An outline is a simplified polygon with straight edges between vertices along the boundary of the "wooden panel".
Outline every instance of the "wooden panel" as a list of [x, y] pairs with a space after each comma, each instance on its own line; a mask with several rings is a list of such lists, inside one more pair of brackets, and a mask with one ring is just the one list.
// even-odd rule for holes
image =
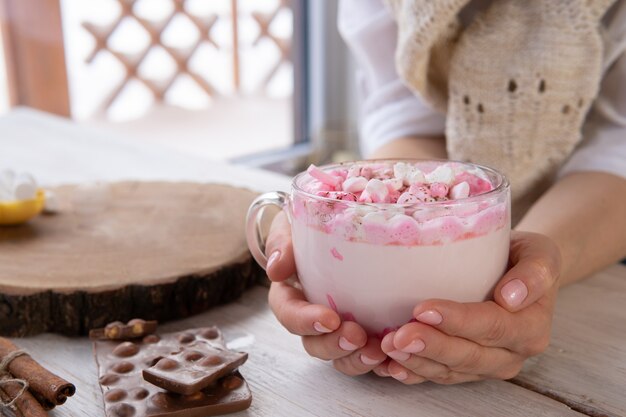
[[518, 384], [561, 401], [580, 411], [593, 416], [626, 416], [626, 266], [614, 265], [590, 279], [562, 289], [558, 301], [553, 327], [552, 343], [548, 350], [542, 355], [528, 361], [522, 374], [514, 380]]
[[2, 27], [11, 105], [22, 105], [69, 117], [70, 111], [68, 87], [61, 22], [60, 0], [0, 0], [0, 23]]
[[[238, 302], [186, 320], [161, 326], [162, 332], [216, 324], [223, 328], [231, 348], [249, 352], [249, 360], [241, 369], [253, 392], [252, 409], [232, 416], [281, 417], [382, 416], [449, 417], [467, 416], [496, 417], [521, 417], [538, 416], [571, 417], [582, 415], [551, 399], [503, 381], [492, 381], [452, 386], [439, 386], [432, 384], [405, 386], [395, 380], [378, 378], [370, 375], [354, 378], [341, 375], [327, 363], [308, 357], [301, 346], [299, 339], [280, 327], [267, 306], [267, 289], [258, 287], [245, 294]], [[101, 393], [97, 384], [96, 365], [90, 353], [91, 346], [87, 340], [45, 335], [33, 339], [15, 340], [54, 371], [76, 383], [78, 393], [55, 411], [55, 417], [86, 415], [91, 416], [102, 415]]]

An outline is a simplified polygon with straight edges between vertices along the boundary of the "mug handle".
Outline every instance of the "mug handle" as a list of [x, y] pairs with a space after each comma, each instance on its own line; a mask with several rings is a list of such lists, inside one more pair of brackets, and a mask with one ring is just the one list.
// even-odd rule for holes
[[289, 194], [279, 191], [265, 193], [261, 195], [254, 200], [248, 210], [246, 224], [246, 236], [249, 249], [253, 257], [262, 268], [266, 270], [267, 262], [267, 257], [265, 254], [265, 249], [266, 243], [261, 234], [261, 225], [264, 209], [269, 205], [275, 205], [283, 210], [287, 206], [289, 199]]

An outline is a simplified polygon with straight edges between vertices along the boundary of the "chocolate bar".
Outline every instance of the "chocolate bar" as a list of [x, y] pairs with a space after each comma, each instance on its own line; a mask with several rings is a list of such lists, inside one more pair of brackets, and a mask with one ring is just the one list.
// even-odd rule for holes
[[213, 333], [209, 330], [198, 331], [188, 331], [182, 334], [177, 338], [181, 345], [179, 350], [159, 360], [154, 366], [143, 370], [143, 376], [145, 380], [168, 391], [186, 395], [193, 394], [208, 386], [217, 380], [231, 373], [247, 360], [247, 354], [228, 350], [220, 340], [214, 340], [218, 336], [217, 332]]
[[90, 339], [101, 340], [129, 340], [143, 337], [147, 335], [155, 333], [157, 326], [157, 321], [147, 321], [140, 319], [134, 319], [125, 324], [118, 321], [107, 324], [103, 329], [94, 329], [89, 332]]
[[134, 341], [95, 341], [94, 346], [104, 401], [106, 417], [199, 417], [219, 415], [243, 410], [249, 407], [251, 402], [251, 394], [247, 384], [240, 373], [236, 371], [216, 380], [208, 386], [194, 394], [183, 395], [167, 391], [143, 380], [142, 371], [153, 366], [163, 359], [175, 353], [185, 352], [189, 344], [190, 334], [194, 336], [194, 341], [209, 341], [212, 347], [226, 348], [221, 332], [214, 327], [160, 335], [153, 334]]

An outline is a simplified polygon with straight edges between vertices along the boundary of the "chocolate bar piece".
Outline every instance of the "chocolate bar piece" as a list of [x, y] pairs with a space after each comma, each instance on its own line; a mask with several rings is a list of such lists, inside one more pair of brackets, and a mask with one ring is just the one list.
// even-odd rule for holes
[[129, 340], [143, 337], [147, 335], [155, 333], [157, 326], [157, 321], [147, 321], [140, 319], [134, 319], [125, 324], [119, 321], [110, 323], [101, 329], [94, 329], [89, 332], [90, 339], [94, 340]]
[[181, 345], [179, 350], [161, 359], [153, 366], [143, 371], [143, 378], [157, 386], [171, 392], [187, 395], [193, 394], [210, 385], [215, 381], [231, 373], [247, 360], [247, 354], [228, 350], [219, 340], [214, 342], [211, 338], [204, 337], [199, 333], [189, 331], [180, 335], [178, 339]]
[[199, 417], [220, 415], [243, 410], [249, 407], [251, 402], [251, 394], [247, 384], [239, 372], [234, 372], [215, 381], [210, 385], [192, 395], [182, 395], [166, 391], [144, 380], [141, 372], [173, 353], [183, 351], [188, 344], [189, 334], [194, 335], [194, 340], [208, 340], [214, 346], [226, 348], [221, 332], [214, 327], [160, 335], [149, 335], [140, 340], [120, 342], [116, 341], [95, 341], [94, 346], [104, 401], [106, 417]]

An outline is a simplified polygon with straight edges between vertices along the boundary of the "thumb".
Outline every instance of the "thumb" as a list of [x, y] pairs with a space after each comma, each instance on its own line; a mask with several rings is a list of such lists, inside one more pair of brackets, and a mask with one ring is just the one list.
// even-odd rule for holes
[[284, 211], [277, 214], [272, 223], [266, 244], [266, 255], [268, 258], [266, 269], [267, 274], [271, 281], [283, 281], [290, 277], [296, 273], [295, 261], [294, 259], [290, 225]]
[[511, 236], [510, 259], [511, 268], [507, 271], [494, 290], [494, 299], [502, 307], [511, 312], [519, 311], [535, 302], [543, 296], [558, 283], [561, 265], [561, 257], [559, 249], [553, 241], [546, 236], [535, 233], [514, 231]]

